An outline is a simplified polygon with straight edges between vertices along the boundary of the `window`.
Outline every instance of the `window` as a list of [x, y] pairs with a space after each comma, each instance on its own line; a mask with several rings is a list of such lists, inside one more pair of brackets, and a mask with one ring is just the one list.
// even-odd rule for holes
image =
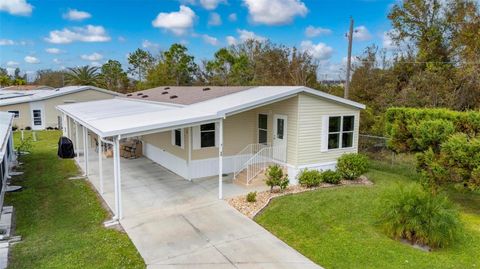
[[283, 139], [284, 137], [284, 119], [278, 118], [277, 121], [277, 131], [276, 138], [279, 139]]
[[19, 111], [7, 111], [10, 113], [14, 114], [14, 118], [18, 118], [19, 116]]
[[264, 114], [259, 114], [258, 117], [258, 143], [261, 144], [267, 144], [267, 129], [268, 123], [267, 125], [268, 117], [268, 116]]
[[179, 147], [183, 148], [183, 139], [184, 141], [183, 129], [176, 129], [172, 131], [172, 144]]
[[35, 126], [37, 126], [42, 125], [41, 110], [33, 110], [33, 122]]
[[328, 149], [348, 148], [353, 146], [354, 124], [354, 116], [335, 116], [333, 117], [329, 117], [328, 136]]
[[200, 126], [200, 142], [201, 148], [210, 147], [215, 147], [215, 123], [208, 123], [210, 124], [205, 124]]

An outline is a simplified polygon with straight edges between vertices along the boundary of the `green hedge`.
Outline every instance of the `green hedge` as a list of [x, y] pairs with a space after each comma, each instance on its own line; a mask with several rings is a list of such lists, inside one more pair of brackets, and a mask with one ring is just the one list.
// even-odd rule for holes
[[[426, 149], [429, 146], [418, 142], [423, 139], [419, 134], [427, 134], [430, 132], [420, 132], [419, 128], [423, 125], [424, 131], [429, 127], [436, 131], [441, 139], [445, 139], [451, 132], [450, 125], [453, 125], [453, 132], [457, 132], [464, 133], [472, 137], [480, 134], [480, 112], [476, 111], [461, 112], [440, 108], [391, 108], [386, 111], [385, 117], [386, 123], [385, 122], [386, 133], [389, 138], [388, 146], [393, 150], [397, 152], [418, 152]], [[448, 133], [441, 133], [442, 129]]]

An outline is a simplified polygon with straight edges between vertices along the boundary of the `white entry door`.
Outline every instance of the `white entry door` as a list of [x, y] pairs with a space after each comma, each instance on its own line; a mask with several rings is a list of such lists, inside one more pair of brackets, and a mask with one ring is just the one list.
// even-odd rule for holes
[[273, 124], [273, 158], [278, 161], [285, 163], [287, 158], [287, 121], [287, 116], [275, 114]]

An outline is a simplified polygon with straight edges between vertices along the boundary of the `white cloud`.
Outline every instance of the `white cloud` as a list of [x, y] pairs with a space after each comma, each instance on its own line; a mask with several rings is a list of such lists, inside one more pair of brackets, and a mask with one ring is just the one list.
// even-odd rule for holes
[[18, 62], [12, 61], [8, 61], [7, 64], [7, 66], [11, 67], [13, 66], [17, 66], [20, 64]]
[[243, 0], [249, 11], [250, 19], [255, 23], [271, 25], [278, 25], [287, 24], [291, 22], [295, 16], [300, 16], [304, 17], [308, 13], [308, 9], [302, 1], [298, 0]]
[[329, 29], [319, 27], [315, 27], [311, 25], [305, 29], [305, 35], [310, 38], [323, 35], [331, 34], [333, 32]]
[[237, 29], [238, 37], [238, 38], [233, 37], [235, 36], [228, 36], [226, 37], [226, 41], [228, 45], [236, 45], [236, 44], [244, 42], [248, 40], [264, 41], [268, 39], [266, 37], [255, 34], [254, 32], [243, 29]]
[[40, 60], [37, 58], [33, 56], [25, 56], [24, 59], [25, 62], [31, 64], [36, 64], [40, 63]]
[[208, 25], [217, 26], [222, 24], [222, 20], [220, 15], [218, 13], [214, 12], [211, 12], [209, 16]]
[[158, 50], [160, 47], [160, 45], [156, 43], [152, 42], [148, 40], [144, 40], [142, 43], [142, 47], [147, 49]]
[[91, 18], [91, 14], [87, 12], [83, 11], [80, 11], [76, 9], [70, 9], [68, 12], [63, 14], [63, 18], [68, 20], [75, 21], [80, 21], [86, 19]]
[[122, 36], [118, 36], [118, 41], [124, 43], [122, 42], [126, 42], [128, 40], [126, 38]]
[[227, 36], [226, 39], [227, 44], [230, 45], [236, 45], [237, 43], [237, 41], [235, 37], [231, 36]]
[[102, 59], [103, 59], [103, 55], [100, 54], [96, 52], [94, 53], [93, 53], [89, 55], [85, 54], [81, 55], [81, 59], [88, 61], [98, 61]]
[[92, 61], [90, 64], [91, 66], [96, 67], [100, 67], [102, 64], [101, 63], [96, 61]]
[[208, 10], [212, 10], [216, 9], [219, 4], [221, 3], [225, 3], [227, 1], [223, 0], [200, 0], [200, 4], [203, 5], [201, 6]]
[[66, 44], [78, 41], [79, 42], [103, 42], [110, 41], [110, 37], [102, 26], [86, 25], [88, 26], [82, 27], [65, 28], [62, 30], [55, 30], [50, 32], [48, 37], [45, 38], [45, 41], [52, 43], [59, 44]]
[[230, 13], [228, 17], [229, 21], [233, 21], [231, 22], [237, 21], [237, 14], [235, 13]]
[[365, 26], [362, 25], [355, 28], [354, 31], [353, 36], [354, 40], [363, 41], [367, 41], [371, 39], [372, 37], [368, 30]]
[[0, 0], [0, 11], [4, 11], [12, 15], [16, 15], [29, 16], [32, 12], [33, 8], [34, 7], [25, 0]]
[[0, 45], [3, 46], [9, 45], [13, 45], [16, 43], [13, 40], [9, 39], [0, 39]]
[[164, 13], [163, 12], [159, 13], [157, 17], [152, 21], [152, 25], [158, 28], [162, 28], [168, 31], [170, 31], [176, 35], [182, 35], [188, 32], [188, 30], [192, 28], [196, 16], [193, 10], [186, 6], [181, 5], [178, 12]]
[[302, 41], [300, 45], [300, 49], [305, 52], [307, 52], [311, 55], [316, 59], [321, 60], [327, 60], [332, 57], [333, 52], [333, 48], [323, 43], [314, 44], [313, 42], [309, 41]]
[[382, 43], [384, 49], [390, 50], [396, 48], [396, 46], [393, 41], [389, 33], [390, 32], [384, 32], [383, 34]]
[[59, 54], [63, 52], [63, 51], [57, 48], [49, 48], [45, 49], [46, 52], [52, 54]]
[[203, 36], [202, 34], [202, 38], [205, 43], [215, 46], [217, 46], [219, 43], [217, 38], [204, 34]]
[[16, 68], [10, 67], [5, 68], [7, 69], [7, 71], [8, 75], [12, 76], [12, 74], [13, 76]]
[[53, 61], [53, 63], [57, 64], [61, 64], [62, 62], [60, 59], [56, 58], [54, 58]]

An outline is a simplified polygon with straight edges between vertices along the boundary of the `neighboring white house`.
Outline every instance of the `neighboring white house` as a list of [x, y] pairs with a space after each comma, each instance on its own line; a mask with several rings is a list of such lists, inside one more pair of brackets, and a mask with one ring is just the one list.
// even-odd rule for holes
[[3, 207], [4, 196], [6, 188], [6, 184], [9, 174], [12, 162], [14, 162], [15, 158], [13, 142], [13, 134], [12, 130], [13, 118], [13, 114], [5, 112], [0, 112], [0, 214]]
[[[288, 169], [289, 177], [294, 184], [297, 173], [304, 168], [326, 169], [335, 167], [337, 158], [344, 153], [357, 152], [360, 110], [366, 108], [362, 104], [302, 86], [267, 86], [259, 87], [162, 87], [135, 93], [122, 98], [57, 106], [63, 115], [63, 132], [75, 142], [77, 151], [81, 150], [83, 143], [79, 137], [83, 137], [84, 130], [94, 139], [113, 145], [115, 169], [119, 169], [119, 149], [121, 140], [134, 137], [143, 141], [143, 155], [188, 180], [219, 175], [219, 196], [221, 197], [222, 174], [234, 173], [236, 175], [243, 172], [247, 184], [262, 171], [267, 163], [279, 163]], [[119, 180], [119, 171], [115, 180]]]
[[9, 112], [15, 114], [14, 123], [15, 128], [24, 129], [29, 127], [35, 130], [39, 130], [49, 128], [58, 128], [60, 123], [59, 118], [60, 114], [55, 107], [62, 104], [108, 99], [113, 98], [120, 94], [100, 88], [89, 86], [69, 86], [56, 89], [49, 87], [42, 87], [28, 88], [13, 86], [0, 89], [0, 111]]

